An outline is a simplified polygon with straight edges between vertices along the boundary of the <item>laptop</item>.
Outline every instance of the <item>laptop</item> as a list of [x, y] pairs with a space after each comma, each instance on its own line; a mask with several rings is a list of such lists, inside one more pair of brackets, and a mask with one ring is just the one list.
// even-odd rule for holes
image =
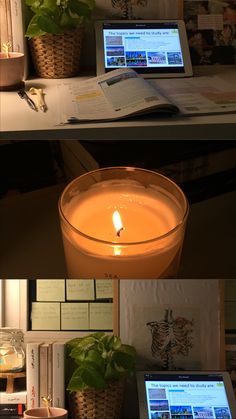
[[231, 380], [228, 372], [172, 371], [165, 372], [149, 371], [137, 372], [137, 381], [139, 404], [140, 419], [212, 419], [236, 419], [236, 402]]
[[96, 62], [97, 76], [115, 69], [122, 68], [131, 68], [146, 78], [189, 77], [193, 75], [192, 67], [184, 20], [101, 20], [95, 22], [96, 46]]

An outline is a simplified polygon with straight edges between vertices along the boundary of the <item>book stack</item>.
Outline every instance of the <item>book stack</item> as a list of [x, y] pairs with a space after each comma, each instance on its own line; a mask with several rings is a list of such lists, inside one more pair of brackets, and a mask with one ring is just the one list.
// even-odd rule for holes
[[19, 391], [12, 393], [8, 393], [1, 391], [0, 394], [0, 418], [7, 419], [17, 419], [23, 417], [23, 413], [25, 409], [26, 411], [27, 394], [26, 390], [21, 390], [23, 391]]
[[29, 409], [44, 405], [42, 398], [49, 396], [52, 400], [52, 405], [55, 407], [65, 408], [65, 368], [64, 364], [65, 352], [65, 342], [30, 342], [26, 344], [26, 362], [27, 384], [27, 408]]

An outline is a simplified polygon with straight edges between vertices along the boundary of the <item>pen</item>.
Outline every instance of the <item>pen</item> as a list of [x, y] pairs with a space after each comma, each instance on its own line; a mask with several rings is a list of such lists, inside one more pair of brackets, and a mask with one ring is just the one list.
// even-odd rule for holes
[[25, 99], [30, 107], [32, 109], [36, 111], [38, 110], [33, 100], [29, 97], [25, 91], [25, 90], [22, 89], [18, 91], [18, 95], [22, 98], [20, 99]]

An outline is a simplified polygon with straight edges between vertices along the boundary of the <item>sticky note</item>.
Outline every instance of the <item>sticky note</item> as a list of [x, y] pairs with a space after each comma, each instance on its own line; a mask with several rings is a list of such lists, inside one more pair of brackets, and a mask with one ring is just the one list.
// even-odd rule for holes
[[67, 279], [66, 282], [66, 296], [67, 300], [93, 300], [95, 299], [94, 288], [94, 280], [92, 279]]
[[62, 303], [61, 306], [61, 329], [64, 330], [84, 330], [89, 329], [89, 318], [88, 303]]
[[50, 303], [46, 302], [33, 302], [32, 305], [31, 319], [32, 323], [32, 330], [60, 330], [60, 303], [54, 302]]
[[37, 301], [65, 301], [65, 280], [63, 279], [37, 279], [36, 282], [36, 297]]
[[96, 280], [95, 284], [96, 286], [96, 299], [109, 298], [113, 298], [113, 281], [111, 280]]
[[112, 330], [113, 328], [113, 303], [89, 303], [89, 313], [90, 323], [89, 325], [91, 330]]

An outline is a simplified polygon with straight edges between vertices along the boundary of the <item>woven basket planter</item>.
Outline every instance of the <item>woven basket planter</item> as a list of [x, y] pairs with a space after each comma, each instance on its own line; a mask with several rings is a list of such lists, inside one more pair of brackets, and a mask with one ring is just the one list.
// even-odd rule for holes
[[120, 381], [116, 381], [112, 383], [104, 390], [100, 390], [90, 389], [71, 393], [69, 396], [69, 409], [72, 419], [120, 419], [124, 393], [124, 380]]
[[38, 76], [44, 78], [65, 78], [74, 76], [78, 74], [80, 66], [80, 58], [84, 29], [82, 26], [70, 31], [68, 31], [61, 35], [47, 34], [42, 36], [30, 38], [29, 43], [30, 49], [35, 70]]

